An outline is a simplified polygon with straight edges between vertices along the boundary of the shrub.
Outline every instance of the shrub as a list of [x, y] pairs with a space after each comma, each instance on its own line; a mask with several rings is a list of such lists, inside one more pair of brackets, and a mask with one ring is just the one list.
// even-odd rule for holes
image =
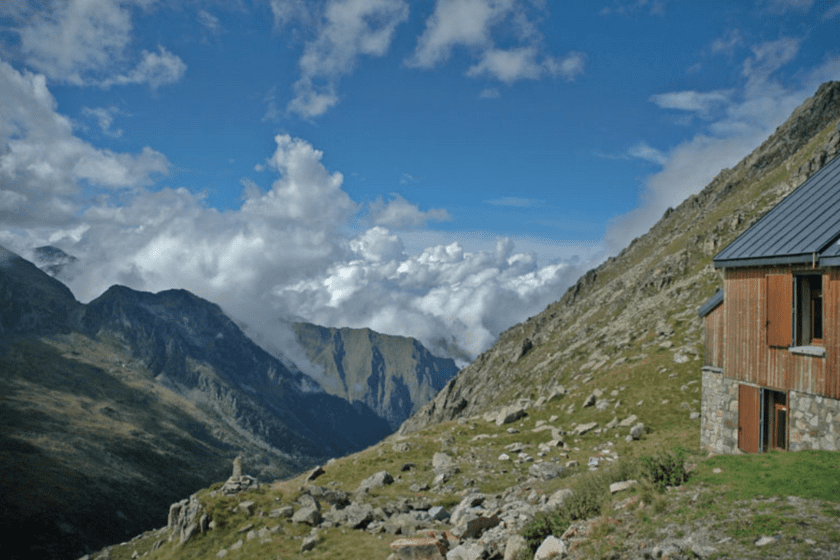
[[676, 487], [682, 484], [688, 480], [688, 474], [685, 468], [685, 450], [678, 448], [672, 452], [668, 452], [651, 456], [645, 456], [641, 458], [641, 462], [643, 474], [652, 484], [660, 490], [664, 490], [668, 486]]

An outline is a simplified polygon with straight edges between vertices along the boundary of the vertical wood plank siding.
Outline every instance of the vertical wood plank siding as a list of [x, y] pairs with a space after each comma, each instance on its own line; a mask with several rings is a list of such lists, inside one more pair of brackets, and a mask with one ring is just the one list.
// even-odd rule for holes
[[705, 318], [705, 358], [704, 365], [723, 368], [724, 342], [724, 305], [721, 304], [708, 314]]
[[792, 268], [760, 268], [726, 269], [724, 274], [723, 367], [725, 375], [729, 377], [782, 391], [793, 390], [840, 399], [840, 269], [831, 269], [823, 278], [824, 320], [824, 343], [826, 354], [825, 358], [793, 354], [786, 348], [773, 348], [768, 345], [767, 314], [767, 275], [772, 274], [793, 274]]

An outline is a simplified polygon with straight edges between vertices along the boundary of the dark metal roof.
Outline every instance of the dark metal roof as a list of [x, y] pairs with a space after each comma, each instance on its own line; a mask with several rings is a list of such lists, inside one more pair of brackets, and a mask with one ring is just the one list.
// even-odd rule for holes
[[718, 306], [723, 303], [724, 297], [724, 293], [722, 289], [719, 289], [716, 293], [707, 300], [698, 310], [698, 316], [702, 318], [706, 316], [714, 310]]
[[[731, 267], [782, 264], [811, 263], [816, 259], [818, 265], [827, 265], [836, 260], [840, 263], [840, 248], [836, 244], [840, 231], [840, 157], [836, 157], [785, 198], [717, 255], [713, 260], [716, 267]], [[823, 254], [828, 260], [823, 262]]]

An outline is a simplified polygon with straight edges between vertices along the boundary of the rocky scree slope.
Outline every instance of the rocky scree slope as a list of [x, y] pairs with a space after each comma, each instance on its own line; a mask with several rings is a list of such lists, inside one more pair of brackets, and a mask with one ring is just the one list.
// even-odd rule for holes
[[294, 323], [296, 339], [304, 349], [311, 363], [324, 369], [323, 376], [317, 378], [326, 391], [353, 403], [362, 403], [369, 407], [395, 430], [423, 405], [432, 400], [437, 393], [458, 371], [454, 360], [435, 357], [415, 339], [381, 334], [369, 329], [329, 328], [307, 323]]
[[522, 398], [548, 395], [557, 385], [566, 387], [606, 376], [635, 365], [641, 367], [659, 352], [670, 351], [675, 361], [698, 360], [702, 347], [701, 325], [695, 310], [723, 284], [718, 272], [713, 269], [710, 258], [838, 153], [840, 145], [840, 82], [827, 82], [760, 146], [733, 168], [722, 170], [708, 186], [673, 209], [669, 209], [648, 233], [634, 240], [621, 253], [588, 272], [558, 300], [536, 316], [503, 332], [496, 344], [459, 373], [432, 401], [401, 426], [401, 433], [409, 433], [438, 422], [478, 414]]

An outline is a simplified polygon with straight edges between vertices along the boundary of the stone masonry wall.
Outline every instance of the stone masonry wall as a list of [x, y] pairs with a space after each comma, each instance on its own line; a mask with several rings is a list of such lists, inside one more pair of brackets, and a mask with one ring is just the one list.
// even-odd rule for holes
[[828, 450], [840, 450], [840, 400], [793, 391], [789, 391], [790, 424], [789, 431], [789, 450], [796, 451], [805, 449]]
[[721, 372], [711, 368], [702, 368], [701, 425], [701, 447], [707, 451], [717, 453], [734, 453], [737, 449], [738, 407], [738, 381], [725, 377]]

